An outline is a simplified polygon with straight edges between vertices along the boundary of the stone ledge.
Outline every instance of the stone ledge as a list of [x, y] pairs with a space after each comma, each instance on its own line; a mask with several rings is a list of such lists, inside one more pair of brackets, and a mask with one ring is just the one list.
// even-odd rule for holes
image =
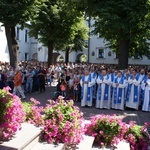
[[[126, 142], [126, 141], [123, 141], [119, 142], [120, 143], [116, 146], [118, 147], [113, 150], [130, 150], [130, 146], [129, 143]], [[99, 148], [95, 147], [97, 148], [92, 148], [92, 150], [112, 150], [112, 148]]]
[[[23, 123], [22, 125], [22, 129], [16, 133], [16, 135], [9, 141], [4, 142], [1, 144], [0, 145], [0, 150], [25, 150], [25, 149], [27, 150], [27, 148], [25, 148], [35, 140], [38, 141], [38, 139], [40, 136], [42, 130], [40, 129], [42, 128], [36, 127], [34, 125], [26, 123]], [[29, 150], [31, 149], [31, 145], [29, 149], [28, 147]]]
[[36, 144], [32, 149], [33, 150], [63, 150], [64, 148], [64, 144], [52, 145], [54, 144], [49, 144], [45, 142], [40, 142]]
[[91, 150], [92, 148], [93, 143], [94, 141], [94, 137], [85, 135], [84, 134], [83, 139], [80, 143], [81, 144], [77, 145], [77, 149], [80, 150]]

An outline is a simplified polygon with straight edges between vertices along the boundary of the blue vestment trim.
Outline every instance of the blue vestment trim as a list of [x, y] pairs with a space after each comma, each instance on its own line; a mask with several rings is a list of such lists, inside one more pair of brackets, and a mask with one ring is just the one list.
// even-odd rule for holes
[[[93, 87], [86, 87], [88, 88], [87, 91], [87, 99], [85, 100], [90, 101], [91, 97], [91, 88]], [[83, 100], [84, 90], [84, 83], [81, 90], [83, 90], [81, 92], [81, 96]], [[91, 82], [91, 75], [89, 75], [88, 79], [88, 83]], [[85, 76], [82, 77], [82, 82], [86, 81], [85, 80]], [[88, 86], [88, 85], [87, 84], [87, 86]]]
[[[108, 100], [108, 95], [109, 89], [109, 85], [105, 84], [104, 95], [104, 100]], [[98, 87], [99, 100], [101, 100], [101, 84], [99, 84]], [[99, 77], [101, 81], [103, 77], [103, 76], [100, 74]], [[108, 74], [106, 79], [108, 80], [109, 78]]]
[[[117, 87], [114, 87], [114, 102], [115, 104], [120, 103], [121, 103], [122, 95], [123, 88], [122, 90], [122, 88], [118, 88], [118, 94], [117, 91]], [[122, 77], [119, 82], [119, 84], [123, 84], [124, 80], [124, 78]], [[115, 83], [118, 83], [117, 79], [119, 78], [116, 78], [115, 81]]]
[[[133, 93], [134, 97], [133, 101], [135, 102], [138, 102], [138, 86], [137, 86], [133, 84], [128, 84], [127, 93], [126, 97], [126, 101], [129, 101], [129, 97], [131, 92], [131, 87], [134, 86], [134, 95]], [[135, 79], [138, 81], [139, 77], [139, 75], [136, 75]], [[131, 77], [129, 78], [132, 78], [132, 74]]]

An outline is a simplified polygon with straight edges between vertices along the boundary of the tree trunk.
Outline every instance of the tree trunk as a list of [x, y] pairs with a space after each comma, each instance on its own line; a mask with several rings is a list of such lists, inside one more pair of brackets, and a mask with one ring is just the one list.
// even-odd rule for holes
[[15, 26], [6, 25], [5, 23], [5, 32], [7, 40], [8, 47], [10, 60], [10, 65], [15, 68], [18, 66], [18, 50], [19, 48], [16, 38]]
[[128, 63], [129, 49], [129, 40], [125, 39], [120, 39], [118, 45], [119, 43], [119, 52], [118, 65], [118, 69], [123, 70], [127, 68], [128, 67]]
[[65, 53], [65, 63], [67, 64], [69, 61], [69, 53], [70, 49], [71, 48], [67, 47]]
[[52, 65], [53, 59], [53, 51], [54, 47], [53, 42], [49, 41], [48, 44], [48, 66], [51, 65]]

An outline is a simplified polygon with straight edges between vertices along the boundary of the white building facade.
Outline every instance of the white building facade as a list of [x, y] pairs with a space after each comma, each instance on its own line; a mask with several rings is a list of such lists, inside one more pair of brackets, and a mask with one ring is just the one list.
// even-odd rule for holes
[[[116, 58], [116, 54], [110, 49], [105, 47], [106, 42], [105, 39], [100, 37], [96, 35], [91, 35], [89, 39], [89, 46], [81, 52], [82, 51], [76, 52], [71, 52], [69, 55], [69, 61], [72, 62], [78, 62], [82, 59], [80, 59], [83, 54], [87, 56], [87, 58], [89, 58], [88, 62], [91, 63], [97, 63], [112, 64], [116, 64], [118, 63], [118, 59]], [[23, 28], [25, 29], [21, 30], [19, 25], [17, 26], [16, 27], [16, 37], [18, 42], [19, 48], [18, 53], [19, 61], [37, 60], [43, 62], [47, 61], [48, 55], [48, 51], [47, 47], [45, 47], [40, 43], [39, 43], [37, 39], [29, 37], [28, 33], [29, 31], [29, 29], [27, 28]], [[0, 30], [0, 39], [1, 43], [0, 48], [1, 53], [0, 57], [0, 61], [5, 62], [9, 62], [9, 55], [5, 33], [4, 27], [1, 27]], [[129, 64], [149, 65], [150, 63], [150, 59], [149, 59], [146, 57], [144, 55], [142, 59], [139, 59], [129, 58]], [[54, 61], [61, 61], [65, 59], [65, 53], [62, 51], [54, 51]], [[93, 24], [93, 22], [90, 23]]]
[[[34, 38], [30, 38], [28, 34], [29, 30], [28, 28], [23, 28], [25, 29], [21, 30], [19, 25], [17, 26], [16, 27], [16, 38], [19, 46], [18, 55], [18, 60], [21, 61], [27, 61], [33, 59], [37, 60], [37, 40]], [[7, 43], [5, 32], [5, 30], [3, 26], [0, 29], [0, 39], [1, 43], [0, 48], [1, 53], [0, 57], [0, 61], [5, 62], [9, 62], [9, 53]]]

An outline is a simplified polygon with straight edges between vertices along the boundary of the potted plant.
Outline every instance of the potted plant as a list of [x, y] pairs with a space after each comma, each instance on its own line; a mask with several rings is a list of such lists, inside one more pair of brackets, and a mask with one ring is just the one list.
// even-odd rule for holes
[[40, 102], [33, 98], [32, 99], [31, 97], [30, 102], [23, 102], [23, 104], [25, 111], [25, 121], [35, 125], [35, 126], [39, 126], [43, 125], [43, 117], [42, 115], [43, 107], [38, 105], [40, 105]]
[[66, 143], [67, 145], [74, 144], [78, 144], [82, 139], [83, 132], [83, 128], [82, 121], [83, 121], [82, 114], [79, 109], [79, 108], [73, 105], [73, 100], [69, 100], [67, 101], [63, 100], [63, 96], [62, 98], [60, 95], [56, 101], [52, 100], [49, 100], [49, 105], [48, 103], [44, 110], [44, 139], [49, 143]]
[[85, 125], [85, 134], [95, 137], [95, 141], [101, 148], [106, 147], [112, 147], [118, 144], [118, 143], [122, 138], [121, 133], [120, 135], [121, 129], [121, 120], [114, 115], [113, 116], [107, 115], [97, 115], [99, 116], [92, 117], [90, 123]]
[[127, 132], [125, 132], [124, 137], [124, 139], [130, 143], [130, 146], [131, 150], [148, 150], [148, 147], [150, 143], [150, 139], [149, 135], [147, 131], [148, 126], [149, 128], [149, 123], [145, 123], [144, 126], [140, 126], [135, 123], [137, 122], [132, 121], [130, 122], [129, 123]]
[[148, 150], [149, 140], [150, 142], [150, 137], [147, 133], [147, 129], [149, 125], [149, 123], [145, 123], [145, 125], [144, 126], [140, 126], [136, 124], [136, 123], [132, 121], [128, 124], [122, 121], [121, 119], [114, 115], [110, 116], [111, 115], [97, 115], [99, 116], [92, 117], [89, 123], [85, 125], [85, 134], [95, 137], [95, 141], [98, 145], [99, 147], [103, 148], [108, 147], [114, 149], [120, 141], [124, 141], [123, 140], [127, 141], [130, 145], [130, 149], [133, 150]]
[[0, 88], [0, 132], [1, 132], [0, 136], [0, 140], [7, 140], [11, 138], [20, 128], [21, 130], [21, 123], [23, 123], [25, 118], [25, 113], [24, 108], [18, 96], [14, 95], [10, 93], [9, 92], [10, 88], [8, 87], [7, 87], [2, 90]]

